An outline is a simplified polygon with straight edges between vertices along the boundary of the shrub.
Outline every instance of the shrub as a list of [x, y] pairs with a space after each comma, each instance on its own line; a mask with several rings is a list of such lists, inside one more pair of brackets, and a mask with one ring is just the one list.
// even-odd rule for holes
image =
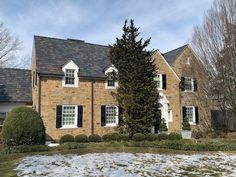
[[92, 134], [94, 135], [90, 135], [89, 138], [89, 142], [101, 142], [101, 137], [98, 135], [96, 134]]
[[149, 141], [153, 141], [157, 140], [157, 135], [155, 134], [147, 134], [146, 136], [146, 140]]
[[168, 140], [168, 135], [163, 133], [157, 135], [157, 140], [161, 141], [164, 140]]
[[129, 141], [130, 137], [129, 138], [129, 134], [120, 134], [120, 140], [123, 141]]
[[69, 142], [74, 142], [75, 140], [73, 136], [68, 134], [63, 136], [60, 138], [59, 144], [60, 143], [61, 144]]
[[3, 139], [3, 143], [8, 146], [29, 145], [34, 145], [45, 144], [45, 129], [42, 120], [37, 112], [31, 108], [27, 107], [17, 107], [12, 110], [7, 116], [7, 117], [4, 122], [2, 132]]
[[115, 141], [121, 141], [122, 139], [121, 134], [117, 133], [109, 133], [105, 135], [103, 135], [102, 139], [104, 139], [102, 140], [106, 142]]
[[145, 140], [145, 135], [141, 133], [137, 133], [133, 135], [132, 140], [137, 141], [141, 141]]
[[176, 133], [171, 133], [168, 135], [168, 139], [171, 140], [178, 140], [182, 139], [182, 136], [180, 134]]
[[182, 130], [190, 131], [191, 129], [191, 127], [189, 123], [187, 118], [184, 118], [182, 125]]
[[18, 146], [8, 146], [3, 149], [2, 152], [3, 153], [7, 154], [12, 153], [20, 153], [35, 152], [40, 152], [49, 151], [50, 149], [51, 148], [45, 145], [20, 145]]
[[161, 132], [165, 131], [169, 131], [168, 130], [165, 119], [163, 118], [161, 119], [160, 130]]
[[85, 134], [81, 134], [76, 136], [75, 137], [75, 142], [82, 143], [88, 142], [88, 138]]

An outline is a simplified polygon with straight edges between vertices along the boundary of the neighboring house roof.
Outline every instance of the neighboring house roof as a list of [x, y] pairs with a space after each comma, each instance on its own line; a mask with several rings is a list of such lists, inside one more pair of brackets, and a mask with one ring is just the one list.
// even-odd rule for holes
[[8, 68], [0, 68], [0, 102], [16, 102], [31, 103], [32, 101], [31, 82], [31, 70], [18, 69]]
[[163, 54], [162, 54], [170, 66], [171, 65], [172, 65], [177, 58], [183, 51], [188, 45], [187, 43], [186, 45], [182, 46], [170, 51]]
[[109, 57], [109, 48], [110, 47], [96, 44], [92, 44], [79, 40], [67, 39], [61, 39], [53, 38], [38, 36], [34, 36], [34, 41], [37, 73], [41, 74], [45, 74], [62, 75], [64, 74], [61, 68], [66, 63], [71, 60], [79, 67], [79, 71], [78, 75], [81, 77], [88, 77], [105, 78], [104, 69], [107, 66], [111, 64]]

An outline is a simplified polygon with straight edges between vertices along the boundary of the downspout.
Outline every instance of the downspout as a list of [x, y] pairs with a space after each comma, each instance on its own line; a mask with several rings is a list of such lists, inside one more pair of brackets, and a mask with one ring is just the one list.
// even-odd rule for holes
[[41, 80], [39, 75], [38, 77], [38, 112], [40, 116], [41, 114]]
[[91, 134], [94, 134], [94, 80], [92, 80], [91, 83]]

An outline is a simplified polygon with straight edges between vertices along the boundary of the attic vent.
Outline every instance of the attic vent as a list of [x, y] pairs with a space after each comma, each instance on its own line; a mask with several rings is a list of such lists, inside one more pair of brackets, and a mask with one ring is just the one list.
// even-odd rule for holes
[[67, 40], [73, 41], [76, 42], [86, 42], [84, 40], [74, 39], [68, 38]]

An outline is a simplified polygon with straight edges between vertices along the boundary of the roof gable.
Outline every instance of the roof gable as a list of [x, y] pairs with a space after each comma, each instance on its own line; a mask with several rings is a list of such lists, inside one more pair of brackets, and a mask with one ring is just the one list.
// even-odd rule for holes
[[172, 65], [178, 57], [184, 50], [187, 46], [188, 48], [188, 44], [185, 45], [180, 47], [179, 47], [163, 54], [163, 55], [165, 59], [168, 63], [170, 65]]
[[26, 103], [28, 102], [32, 102], [31, 80], [31, 70], [18, 69], [8, 68], [0, 68], [0, 102], [22, 102]]

